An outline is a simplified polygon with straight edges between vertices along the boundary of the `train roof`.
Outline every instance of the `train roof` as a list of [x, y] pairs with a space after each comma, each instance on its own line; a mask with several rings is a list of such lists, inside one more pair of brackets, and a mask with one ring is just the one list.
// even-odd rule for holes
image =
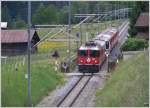
[[105, 46], [105, 41], [101, 40], [95, 40], [95, 42], [99, 45], [104, 48]]
[[97, 35], [97, 37], [100, 37], [104, 35], [104, 33], [100, 33], [102, 34]]
[[111, 29], [110, 32], [116, 33], [118, 30], [119, 29]]
[[110, 33], [115, 33], [119, 30], [116, 28], [113, 27], [109, 28], [105, 31], [103, 32], [106, 34], [112, 32]]
[[103, 32], [102, 32], [94, 38], [91, 40], [95, 42], [94, 43], [98, 44], [94, 46], [89, 46], [85, 45], [85, 44], [80, 47], [79, 50], [89, 50], [87, 49], [99, 50], [100, 47], [105, 47], [105, 41], [109, 41], [113, 34], [117, 33], [118, 31], [118, 29], [114, 27], [110, 27], [112, 28], [109, 28]]
[[98, 37], [98, 39], [106, 41], [109, 41], [113, 34], [114, 35], [116, 32], [117, 34], [118, 29], [114, 28], [108, 28], [107, 30], [103, 32], [98, 35], [97, 34], [96, 40]]
[[98, 40], [109, 41], [111, 37], [111, 35], [104, 35], [98, 38], [100, 39]]
[[81, 50], [86, 50], [90, 49], [95, 50], [99, 50], [99, 46], [98, 45], [96, 46], [91, 46], [93, 47], [83, 45], [78, 49]]

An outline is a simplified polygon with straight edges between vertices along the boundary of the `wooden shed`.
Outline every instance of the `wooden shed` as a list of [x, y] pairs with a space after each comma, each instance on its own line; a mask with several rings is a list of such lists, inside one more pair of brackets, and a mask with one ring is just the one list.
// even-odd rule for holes
[[[12, 56], [26, 54], [28, 45], [28, 31], [26, 30], [1, 30], [1, 52], [2, 56]], [[31, 40], [30, 38], [31, 43], [31, 47], [33, 47], [36, 43], [40, 41], [40, 39], [36, 31], [35, 30], [31, 30]], [[32, 49], [31, 51], [32, 53], [37, 52], [38, 48], [37, 50], [37, 46], [33, 48]]]
[[136, 27], [138, 32], [137, 35], [138, 38], [144, 38], [145, 40], [149, 40], [149, 13], [141, 13], [136, 22], [135, 27]]

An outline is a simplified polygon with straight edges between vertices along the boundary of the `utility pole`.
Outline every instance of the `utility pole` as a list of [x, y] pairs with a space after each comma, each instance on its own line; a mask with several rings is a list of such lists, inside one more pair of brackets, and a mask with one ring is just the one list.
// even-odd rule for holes
[[[128, 20], [128, 16], [129, 10], [127, 12], [127, 16], [126, 14]], [[128, 3], [127, 1], [127, 8], [129, 8]]]
[[[107, 26], [106, 22], [108, 14], [107, 14], [104, 20], [105, 22], [105, 28], [106, 30]], [[107, 5], [105, 3], [105, 13], [107, 13]]]
[[125, 11], [126, 11], [124, 6], [124, 15], [123, 19], [125, 19]]
[[82, 31], [82, 24], [80, 24], [80, 32], [81, 38], [80, 36], [81, 40], [81, 46], [83, 42]]
[[105, 52], [107, 59], [106, 57], [107, 61], [107, 72], [109, 72], [109, 50], [110, 44], [109, 46], [109, 41], [106, 41]]
[[71, 64], [70, 66], [71, 61], [70, 54], [71, 49], [69, 48], [71, 48], [70, 45], [71, 45], [70, 42], [71, 28], [71, 1], [69, 1], [68, 12], [69, 12], [68, 15], [68, 26], [69, 24], [68, 29], [68, 57], [69, 61], [68, 59], [69, 72], [70, 72], [70, 68]]
[[80, 24], [80, 31], [81, 37], [80, 36], [81, 40], [81, 46], [82, 44], [83, 39], [82, 38], [83, 38], [82, 35], [82, 26], [81, 25], [83, 24]]
[[120, 16], [119, 4], [119, 0], [118, 3], [118, 20], [120, 19], [119, 15]]
[[97, 10], [98, 14], [98, 34], [100, 33], [100, 23], [99, 19], [100, 15], [99, 14], [100, 14], [99, 9], [99, 2], [98, 2], [97, 6], [98, 12]]
[[[110, 25], [112, 28], [112, 19], [113, 15], [110, 15]], [[111, 10], [109, 11], [113, 11], [113, 4], [111, 4]], [[114, 12], [110, 13], [113, 14], [113, 13]]]
[[107, 4], [106, 13], [107, 11], [107, 29], [110, 25], [110, 19], [109, 10], [110, 4]]
[[[89, 24], [87, 21], [86, 25], [86, 43], [88, 39], [87, 38], [88, 38], [89, 30], [88, 28]], [[86, 14], [88, 14], [88, 5], [86, 5]]]
[[[121, 20], [121, 11], [120, 11], [119, 16], [119, 20]], [[120, 6], [120, 2], [118, 1], [119, 10], [120, 8], [121, 10]]]
[[80, 33], [78, 31], [76, 34], [76, 38], [77, 48], [77, 52], [78, 50], [80, 37]]
[[32, 106], [31, 97], [31, 87], [30, 74], [30, 59], [31, 47], [31, 43], [30, 39], [31, 35], [31, 1], [28, 1], [28, 57], [27, 55], [28, 61], [27, 69], [28, 73], [27, 71], [28, 75], [28, 106], [31, 107]]
[[[82, 30], [81, 23], [79, 27], [80, 31], [80, 43], [81, 41], [80, 45], [82, 45]], [[79, 13], [81, 13], [81, 9], [79, 8], [78, 7]], [[80, 6], [80, 3], [78, 1], [78, 6]], [[81, 16], [80, 19], [79, 17], [80, 21], [82, 20]]]
[[115, 23], [116, 21], [116, 1], [115, 4], [114, 8], [115, 6]]
[[[128, 20], [128, 15], [129, 9], [126, 13], [126, 17]], [[128, 7], [128, 3], [127, 1], [127, 6], [125, 7], [130, 8]]]

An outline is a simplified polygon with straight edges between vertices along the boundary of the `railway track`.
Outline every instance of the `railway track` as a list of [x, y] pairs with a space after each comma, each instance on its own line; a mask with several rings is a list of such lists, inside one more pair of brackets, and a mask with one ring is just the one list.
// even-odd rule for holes
[[[76, 103], [81, 102], [80, 105], [83, 103], [86, 103], [87, 99], [89, 102], [89, 96], [88, 94], [86, 98], [82, 96], [83, 92], [87, 90], [88, 89], [84, 89], [90, 85], [89, 81], [92, 82], [91, 77], [93, 80], [92, 76], [88, 75], [85, 76], [81, 75], [81, 76], [74, 81], [73, 79], [73, 82], [75, 83], [71, 83], [71, 87], [70, 85], [64, 89], [61, 90], [63, 91], [59, 94], [60, 93], [55, 93], [59, 95], [55, 97], [57, 98], [54, 98], [50, 104], [49, 100], [45, 105], [50, 106], [65, 107], [69, 107], [76, 106]], [[127, 30], [127, 28], [128, 22], [124, 22], [120, 27], [119, 29], [120, 31], [119, 41], [122, 43], [123, 42], [121, 42], [124, 37], [124, 35]], [[106, 63], [104, 63], [101, 69], [101, 73], [105, 74], [101, 77], [104, 79], [107, 78], [105, 77], [106, 73], [105, 68]], [[113, 49], [114, 56], [116, 54], [115, 52], [119, 50], [114, 51], [116, 50]], [[74, 55], [71, 57], [73, 58], [76, 56]], [[91, 92], [88, 88], [89, 92], [90, 94]], [[92, 87], [94, 86], [93, 84]], [[117, 47], [119, 47], [118, 45]], [[104, 75], [104, 78], [103, 77]], [[85, 100], [82, 100], [83, 99]]]
[[[62, 100], [61, 99], [57, 105], [57, 107], [69, 107], [73, 106], [73, 105], [78, 98], [81, 93], [84, 89], [92, 77], [93, 76], [81, 76], [74, 86], [72, 87]], [[126, 26], [127, 28], [128, 22], [125, 22], [125, 24], [124, 22], [122, 26], [121, 24], [120, 30], [120, 34], [122, 34], [125, 30]], [[121, 38], [123, 37], [118, 37]]]
[[63, 98], [58, 102], [57, 107], [71, 107], [75, 102], [78, 98], [79, 96], [82, 92], [92, 77], [94, 75], [89, 75], [91, 76], [81, 76], [79, 79], [74, 85], [68, 92], [64, 97], [65, 98]]

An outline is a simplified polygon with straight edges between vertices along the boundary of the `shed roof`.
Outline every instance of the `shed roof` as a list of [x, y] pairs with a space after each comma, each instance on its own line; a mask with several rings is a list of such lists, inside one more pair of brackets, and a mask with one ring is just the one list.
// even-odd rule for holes
[[7, 28], [7, 22], [1, 22], [1, 28]]
[[[28, 42], [28, 30], [1, 30], [1, 42], [4, 43], [19, 43]], [[30, 41], [32, 39], [35, 32], [35, 30], [31, 30], [31, 34]]]
[[149, 13], [141, 13], [136, 22], [135, 26], [144, 27], [146, 26], [147, 28], [149, 25]]

